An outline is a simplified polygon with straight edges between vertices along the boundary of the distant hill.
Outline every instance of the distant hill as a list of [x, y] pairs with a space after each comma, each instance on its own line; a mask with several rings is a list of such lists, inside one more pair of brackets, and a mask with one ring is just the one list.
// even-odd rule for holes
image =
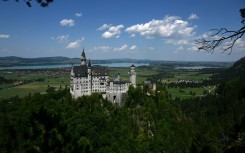
[[[7, 57], [0, 57], [0, 66], [4, 67], [5, 66], [17, 66], [36, 65], [42, 65], [61, 64], [79, 64], [81, 60], [80, 58], [71, 58], [58, 56], [56, 57], [49, 57], [31, 58], [25, 58], [13, 56], [9, 56]], [[141, 59], [135, 59], [123, 58], [121, 59], [116, 59], [98, 60], [92, 60], [92, 64], [98, 64], [117, 63], [122, 63], [126, 62], [133, 63], [140, 63], [145, 62], [149, 63], [153, 62], [153, 60]]]
[[[91, 60], [92, 64], [100, 64], [121, 63], [150, 63], [150, 64], [154, 63], [154, 65], [158, 65], [165, 66], [170, 65], [175, 67], [182, 66], [204, 66], [211, 67], [226, 68], [230, 67], [233, 63], [234, 62], [205, 62], [199, 61], [201, 62], [181, 61], [162, 61], [158, 60], [140, 59], [120, 58], [118, 59], [113, 59], [95, 60]], [[80, 58], [71, 58], [59, 56], [53, 57], [49, 57], [29, 58], [25, 58], [13, 56], [10, 56], [6, 57], [0, 57], [0, 67], [15, 66], [19, 66], [40, 65], [45, 65], [66, 64], [78, 64], [82, 61], [81, 60]]]
[[79, 59], [76, 59], [64, 57], [57, 56], [59, 57], [49, 57], [31, 58], [24, 58], [12, 56], [7, 56], [9, 57], [0, 57], [0, 66], [8, 66], [25, 65], [40, 65], [57, 64], [65, 64], [74, 63], [79, 61]]
[[235, 61], [234, 65], [226, 72], [231, 73], [234, 75], [239, 75], [237, 76], [245, 75], [245, 57], [242, 58], [236, 62]]
[[232, 79], [238, 77], [245, 76], [245, 57], [242, 58], [233, 64], [233, 66], [232, 66], [228, 69], [222, 73], [218, 74], [213, 76], [213, 78], [221, 78], [222, 80], [227, 79]]

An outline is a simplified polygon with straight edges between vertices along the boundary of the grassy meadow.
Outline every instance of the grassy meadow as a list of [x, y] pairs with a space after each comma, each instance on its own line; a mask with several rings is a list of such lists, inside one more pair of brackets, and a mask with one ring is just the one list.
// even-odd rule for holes
[[[70, 69], [63, 70], [61, 69], [49, 69], [45, 70], [22, 70], [0, 71], [0, 75], [6, 79], [13, 80], [19, 80], [12, 83], [0, 83], [0, 99], [8, 98], [14, 96], [24, 97], [30, 93], [45, 93], [48, 87], [53, 87], [57, 89], [68, 87], [69, 89], [70, 79]], [[151, 65], [149, 66], [142, 66], [136, 68], [137, 78], [137, 84], [142, 84], [146, 80], [152, 80], [153, 83], [160, 81], [165, 84], [173, 83], [177, 83], [181, 80], [188, 80], [201, 82], [208, 79], [215, 73], [206, 73], [202, 71], [198, 70], [192, 70], [174, 69], [174, 67], [168, 67], [168, 68], [156, 65]], [[190, 98], [194, 96], [204, 96], [204, 91], [213, 87], [211, 85], [210, 87], [190, 88], [181, 88], [177, 87], [167, 88], [167, 89], [172, 96], [172, 98], [178, 97], [182, 99]], [[124, 67], [110, 67], [109, 70], [110, 78], [112, 79], [120, 73], [121, 80], [129, 81], [129, 76], [130, 68]], [[213, 89], [210, 93], [214, 93]]]

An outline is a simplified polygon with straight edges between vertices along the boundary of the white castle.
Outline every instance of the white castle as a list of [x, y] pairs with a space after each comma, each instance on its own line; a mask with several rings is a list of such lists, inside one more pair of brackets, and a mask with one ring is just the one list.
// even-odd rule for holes
[[136, 87], [136, 77], [135, 66], [133, 65], [131, 66], [130, 77], [130, 82], [122, 81], [119, 73], [117, 77], [111, 80], [110, 81], [108, 67], [104, 67], [100, 66], [92, 67], [91, 64], [90, 60], [86, 64], [86, 58], [85, 54], [84, 49], [83, 49], [81, 57], [81, 65], [79, 66], [73, 66], [71, 72], [70, 88], [70, 92], [73, 98], [77, 98], [81, 96], [87, 95], [91, 95], [93, 93], [102, 93], [103, 97], [106, 98], [113, 103], [117, 103], [121, 105], [125, 98], [129, 87], [131, 85], [135, 87]]

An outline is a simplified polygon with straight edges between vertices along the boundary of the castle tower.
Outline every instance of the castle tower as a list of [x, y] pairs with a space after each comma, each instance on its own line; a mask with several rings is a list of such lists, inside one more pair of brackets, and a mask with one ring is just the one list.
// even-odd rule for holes
[[133, 86], [136, 87], [136, 74], [135, 67], [133, 64], [131, 67], [130, 77], [130, 81]]
[[88, 72], [88, 95], [91, 95], [92, 93], [92, 70], [90, 69], [92, 69], [90, 60], [89, 59], [88, 66], [87, 72], [88, 70], [87, 74]]
[[86, 65], [86, 56], [84, 51], [84, 47], [81, 55], [81, 65]]

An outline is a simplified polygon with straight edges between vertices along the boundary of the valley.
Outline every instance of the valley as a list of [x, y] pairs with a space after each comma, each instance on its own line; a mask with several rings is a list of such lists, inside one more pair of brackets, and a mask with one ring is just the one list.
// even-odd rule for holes
[[[209, 93], [207, 88], [211, 88], [218, 84], [218, 82], [214, 83], [208, 82], [213, 75], [221, 72], [228, 68], [232, 63], [200, 62], [172, 62], [156, 61], [150, 63], [148, 66], [143, 64], [142, 66], [140, 62], [137, 67], [137, 84], [143, 85], [143, 82], [147, 80], [153, 82], [151, 83], [162, 82], [167, 88], [169, 93], [171, 94], [172, 98], [184, 98], [201, 97]], [[0, 71], [0, 77], [10, 81], [1, 82], [0, 87], [0, 99], [9, 98], [15, 96], [23, 97], [31, 93], [45, 93], [47, 89], [51, 87], [57, 90], [67, 88], [69, 88], [70, 82], [70, 72], [71, 68], [69, 67], [50, 68], [42, 67], [38, 69], [28, 69], [29, 66], [22, 66], [26, 69], [5, 69]], [[112, 78], [120, 73], [122, 79], [128, 81], [128, 75], [129, 68], [124, 66], [125, 67], [109, 67], [109, 73]], [[204, 68], [197, 69], [193, 69], [192, 66], [204, 66]], [[125, 62], [130, 62], [134, 60], [124, 61]], [[140, 61], [144, 63], [148, 61]], [[214, 93], [213, 89], [210, 93]], [[108, 61], [104, 63], [111, 63]]]

